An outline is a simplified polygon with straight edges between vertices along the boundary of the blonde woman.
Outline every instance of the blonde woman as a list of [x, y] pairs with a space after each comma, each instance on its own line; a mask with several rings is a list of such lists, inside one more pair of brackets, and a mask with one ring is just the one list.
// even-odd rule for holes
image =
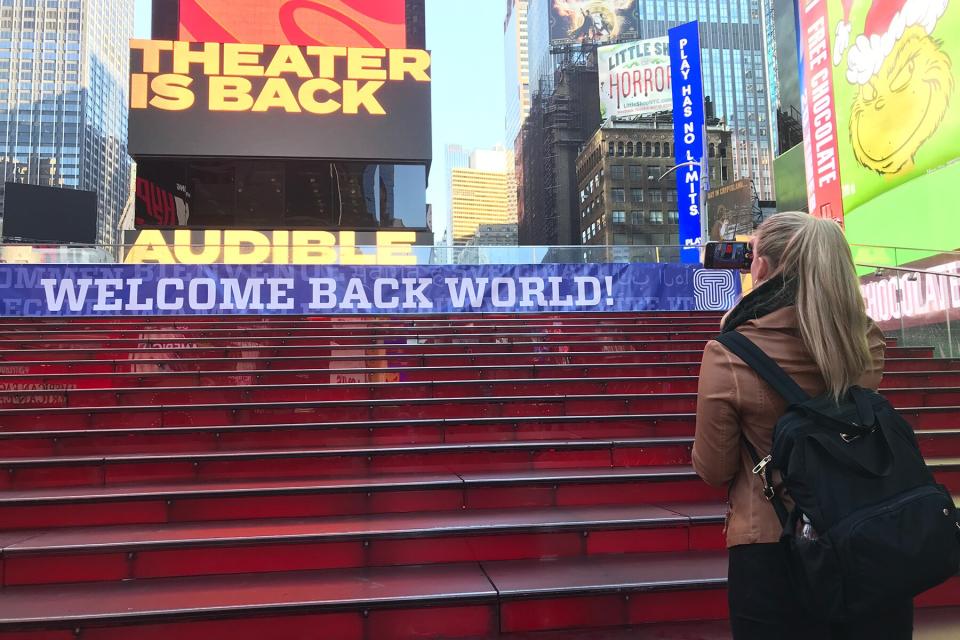
[[[786, 409], [786, 402], [737, 357], [714, 340], [705, 349], [700, 375], [693, 461], [697, 473], [710, 485], [730, 487], [726, 535], [729, 557], [728, 587], [731, 623], [735, 640], [768, 639], [840, 640], [864, 638], [892, 640], [907, 639], [912, 635], [913, 610], [911, 601], [896, 602], [874, 614], [841, 626], [824, 626], [810, 621], [793, 593], [788, 579], [786, 550], [778, 543], [783, 528], [771, 503], [763, 495], [762, 479], [751, 472], [754, 465], [743, 443], [746, 438], [764, 457], [771, 449], [774, 425]], [[880, 329], [867, 317], [849, 247], [837, 223], [794, 212], [775, 215], [762, 224], [754, 237], [751, 273], [756, 287], [723, 319], [722, 331], [740, 331], [772, 358], [811, 396], [829, 393], [839, 398], [852, 384], [876, 390], [882, 378], [885, 343]], [[789, 509], [790, 497], [777, 490]]]

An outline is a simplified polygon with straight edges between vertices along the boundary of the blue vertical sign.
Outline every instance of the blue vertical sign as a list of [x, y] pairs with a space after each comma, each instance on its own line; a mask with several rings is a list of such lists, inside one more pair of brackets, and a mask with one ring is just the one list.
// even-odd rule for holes
[[[698, 22], [694, 21], [669, 29], [669, 38], [673, 99], [673, 113], [676, 161], [678, 165], [687, 163], [677, 169], [677, 198], [679, 209], [679, 240], [681, 247], [688, 247], [702, 244], [702, 198], [701, 179], [706, 170], [704, 102]], [[696, 263], [700, 261], [700, 250], [690, 249], [681, 252], [681, 260], [686, 263]]]

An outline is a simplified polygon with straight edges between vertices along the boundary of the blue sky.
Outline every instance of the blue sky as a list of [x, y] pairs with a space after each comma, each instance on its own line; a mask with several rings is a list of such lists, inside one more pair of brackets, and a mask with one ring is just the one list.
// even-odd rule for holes
[[[504, 0], [426, 0], [427, 47], [433, 54], [433, 142], [434, 156], [427, 198], [434, 205], [435, 229], [439, 236], [445, 228], [448, 205], [448, 189], [444, 159], [446, 144], [461, 144], [468, 148], [491, 147], [504, 142], [505, 99], [504, 94], [503, 22], [506, 8]], [[150, 0], [136, 0], [136, 37], [150, 38]]]

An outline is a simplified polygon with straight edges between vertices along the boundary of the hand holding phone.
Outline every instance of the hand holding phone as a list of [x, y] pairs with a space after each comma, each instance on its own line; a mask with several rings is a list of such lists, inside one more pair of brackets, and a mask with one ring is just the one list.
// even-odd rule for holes
[[704, 269], [729, 269], [746, 271], [750, 269], [753, 258], [752, 247], [746, 242], [710, 242], [705, 245], [704, 262]]

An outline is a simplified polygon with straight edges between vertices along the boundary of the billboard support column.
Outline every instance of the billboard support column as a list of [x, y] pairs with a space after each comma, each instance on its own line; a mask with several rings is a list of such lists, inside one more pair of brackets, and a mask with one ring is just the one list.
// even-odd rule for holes
[[679, 243], [685, 250], [681, 251], [681, 261], [687, 263], [696, 263], [700, 261], [700, 247], [703, 243], [703, 173], [706, 167], [705, 117], [698, 22], [694, 21], [668, 30], [673, 96], [674, 143], [678, 171], [677, 176], [677, 198], [679, 206]]

